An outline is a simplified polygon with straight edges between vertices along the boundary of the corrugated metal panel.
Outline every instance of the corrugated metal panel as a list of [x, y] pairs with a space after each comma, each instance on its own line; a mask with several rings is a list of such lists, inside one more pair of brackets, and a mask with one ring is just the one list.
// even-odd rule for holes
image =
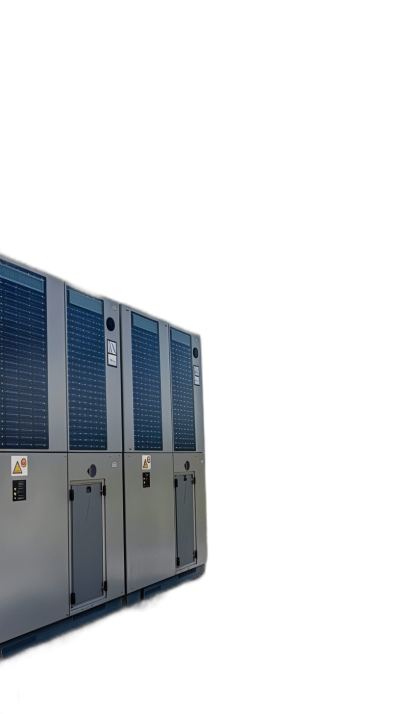
[[191, 351], [191, 336], [171, 328], [171, 359], [172, 393], [174, 444], [174, 451], [196, 451], [193, 386]]
[[[76, 292], [68, 288], [67, 317], [68, 390], [69, 430], [69, 449], [74, 450], [107, 450], [106, 380], [105, 371], [105, 354], [103, 302]], [[77, 295], [81, 295], [81, 299], [77, 299]], [[101, 314], [99, 310], [99, 303], [101, 307]]]
[[162, 429], [161, 390], [160, 369], [160, 355], [158, 326], [157, 322], [133, 313], [132, 314], [131, 336], [132, 342], [133, 409], [134, 413], [134, 445], [136, 450], [163, 450]]
[[48, 412], [47, 324], [46, 303], [46, 282], [45, 278], [1, 260], [0, 263], [0, 449], [27, 449], [44, 450], [49, 448]]

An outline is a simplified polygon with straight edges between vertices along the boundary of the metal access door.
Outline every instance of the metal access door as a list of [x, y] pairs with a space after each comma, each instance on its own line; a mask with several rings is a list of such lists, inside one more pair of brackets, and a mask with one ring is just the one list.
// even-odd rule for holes
[[72, 590], [71, 605], [77, 605], [102, 596], [104, 587], [103, 568], [103, 518], [102, 487], [101, 483], [83, 484], [74, 484], [71, 489], [71, 550]]
[[194, 474], [175, 475], [176, 520], [177, 565], [177, 567], [182, 567], [191, 564], [196, 560], [195, 531], [195, 483]]

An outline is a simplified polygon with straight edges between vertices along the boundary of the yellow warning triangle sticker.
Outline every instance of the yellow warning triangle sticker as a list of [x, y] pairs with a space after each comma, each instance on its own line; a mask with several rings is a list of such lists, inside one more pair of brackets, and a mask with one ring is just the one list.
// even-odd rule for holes
[[144, 460], [143, 468], [147, 468], [147, 459]]
[[17, 461], [13, 471], [13, 474], [22, 474], [22, 470], [20, 466], [18, 461]]

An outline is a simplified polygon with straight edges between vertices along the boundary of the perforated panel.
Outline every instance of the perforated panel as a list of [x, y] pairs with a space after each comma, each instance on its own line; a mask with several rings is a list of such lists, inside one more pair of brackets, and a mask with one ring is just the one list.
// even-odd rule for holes
[[0, 261], [0, 449], [49, 449], [48, 422], [48, 390], [46, 284], [45, 278], [13, 265], [4, 261]]
[[172, 387], [173, 426], [174, 434], [174, 451], [195, 451], [196, 447], [195, 432], [194, 409], [193, 386], [191, 352], [191, 341], [190, 336], [177, 330], [171, 329], [171, 365]]
[[107, 450], [106, 384], [105, 369], [105, 354], [103, 302], [80, 294], [68, 288], [67, 317], [68, 386], [69, 432], [69, 449], [74, 450]]
[[163, 450], [162, 429], [160, 362], [160, 355], [158, 326], [157, 322], [132, 313], [132, 367], [133, 389], [134, 433], [134, 446], [136, 450]]

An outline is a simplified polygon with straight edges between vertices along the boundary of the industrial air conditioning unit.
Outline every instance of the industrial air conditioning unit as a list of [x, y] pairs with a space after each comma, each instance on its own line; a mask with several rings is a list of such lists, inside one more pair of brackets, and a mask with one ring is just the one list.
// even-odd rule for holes
[[203, 574], [207, 557], [204, 437], [200, 337], [109, 299], [90, 296], [58, 279], [0, 257], [0, 655], [4, 657], [111, 612]]

